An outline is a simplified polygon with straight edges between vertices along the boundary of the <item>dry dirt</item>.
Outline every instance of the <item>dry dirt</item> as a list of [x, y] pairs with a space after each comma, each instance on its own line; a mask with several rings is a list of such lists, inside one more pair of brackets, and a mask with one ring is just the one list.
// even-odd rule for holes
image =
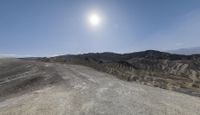
[[[62, 81], [55, 84], [50, 84], [33, 91], [29, 91], [20, 95], [13, 96], [4, 100], [0, 102], [0, 115], [200, 115], [200, 98], [165, 90], [158, 88], [151, 87], [142, 85], [136, 83], [128, 82], [120, 80], [113, 76], [105, 73], [99, 72], [98, 71], [88, 67], [75, 65], [63, 64], [40, 63], [46, 65], [43, 67], [50, 67], [55, 69], [51, 69], [59, 74], [53, 77], [62, 77]], [[0, 61], [0, 65], [5, 64]], [[17, 79], [23, 79], [21, 76]], [[28, 75], [23, 77], [29, 77]]]

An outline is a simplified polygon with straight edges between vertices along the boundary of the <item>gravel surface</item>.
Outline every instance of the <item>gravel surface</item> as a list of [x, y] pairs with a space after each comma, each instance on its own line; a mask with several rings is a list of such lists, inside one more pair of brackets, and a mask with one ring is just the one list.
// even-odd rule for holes
[[[48, 76], [54, 75], [58, 75], [52, 77], [61, 77], [62, 81], [55, 84], [51, 84], [43, 86], [36, 90], [31, 91], [4, 100], [0, 102], [0, 115], [200, 115], [200, 98], [161, 89], [142, 85], [136, 83], [128, 82], [117, 79], [113, 76], [105, 73], [99, 72], [91, 68], [82, 66], [74, 65], [68, 65], [45, 63], [41, 63], [45, 67], [50, 68], [54, 68], [50, 70], [59, 73], [57, 74], [51, 74]], [[16, 80], [20, 79], [24, 79], [24, 77], [20, 77]], [[0, 60], [0, 65], [3, 64]], [[37, 67], [36, 64], [32, 66]], [[26, 75], [29, 77], [29, 74]]]

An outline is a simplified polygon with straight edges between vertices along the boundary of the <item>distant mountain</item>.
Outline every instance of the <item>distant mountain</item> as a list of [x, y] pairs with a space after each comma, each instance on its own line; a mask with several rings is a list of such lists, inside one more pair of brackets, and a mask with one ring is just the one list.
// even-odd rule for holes
[[12, 54], [0, 54], [0, 58], [9, 58], [18, 57], [16, 55]]
[[189, 55], [196, 54], [200, 54], [200, 47], [195, 47], [193, 48], [184, 48], [175, 50], [171, 50], [169, 51], [170, 53], [181, 54]]
[[128, 81], [134, 81], [139, 83], [148, 85], [176, 91], [186, 93], [192, 95], [200, 96], [200, 55], [183, 55], [173, 54], [152, 50], [148, 50], [146, 51], [123, 54], [119, 54], [107, 52], [103, 53], [92, 53], [77, 55], [65, 55], [48, 58], [38, 58], [37, 60], [48, 62], [56, 62], [70, 64], [75, 64], [87, 66], [94, 68], [100, 71], [106, 72], [112, 74], [116, 76], [120, 79]]

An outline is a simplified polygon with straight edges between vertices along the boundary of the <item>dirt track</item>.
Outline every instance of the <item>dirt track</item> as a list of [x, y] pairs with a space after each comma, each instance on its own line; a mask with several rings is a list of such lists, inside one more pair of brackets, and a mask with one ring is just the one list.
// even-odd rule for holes
[[[35, 65], [31, 61], [30, 65], [35, 68], [39, 67], [43, 67], [51, 70], [52, 74], [47, 73], [46, 77], [54, 78], [61, 77], [60, 82], [53, 84], [48, 84], [40, 87], [32, 91], [27, 91], [30, 90], [26, 88], [27, 92], [25, 92], [10, 98], [8, 98], [0, 102], [0, 115], [200, 115], [200, 100], [199, 98], [186, 95], [157, 88], [155, 88], [127, 82], [117, 79], [113, 76], [105, 73], [99, 72], [93, 69], [87, 67], [75, 65], [68, 65], [45, 63], [40, 63]], [[33, 72], [29, 74], [24, 74], [27, 76], [18, 76], [15, 80], [23, 79], [30, 76]], [[22, 65], [28, 63], [20, 62]], [[0, 61], [0, 65], [5, 64]], [[9, 65], [13, 63], [9, 61]], [[7, 81], [7, 85], [8, 83], [11, 81]], [[40, 80], [35, 83], [37, 84]]]

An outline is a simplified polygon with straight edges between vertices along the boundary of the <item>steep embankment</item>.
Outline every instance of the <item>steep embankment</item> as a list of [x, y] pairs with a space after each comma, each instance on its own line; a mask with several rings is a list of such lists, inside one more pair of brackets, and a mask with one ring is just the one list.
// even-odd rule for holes
[[[158, 88], [151, 87], [128, 82], [117, 79], [113, 76], [105, 73], [99, 72], [93, 69], [84, 66], [63, 64], [37, 62], [18, 60], [2, 62], [0, 59], [1, 72], [1, 76], [5, 72], [3, 79], [4, 83], [0, 86], [11, 86], [9, 87], [5, 87], [5, 90], [16, 87], [12, 85], [13, 80], [17, 84], [24, 84], [28, 79], [40, 77], [35, 75], [37, 72], [43, 79], [34, 80], [27, 83], [29, 84], [26, 88], [25, 92], [23, 92], [24, 89], [15, 91], [19, 94], [17, 95], [13, 95], [12, 92], [4, 94], [4, 96], [12, 94], [12, 97], [7, 98], [6, 101], [4, 98], [0, 103], [0, 115], [57, 115], [61, 114], [68, 115], [92, 115], [96, 114], [101, 115], [160, 115], [199, 115], [200, 111], [200, 102], [199, 98], [165, 90]], [[51, 83], [48, 78], [59, 79], [56, 83]], [[5, 82], [5, 79], [9, 76], [10, 80]], [[36, 89], [32, 91], [29, 90], [36, 86]], [[34, 67], [38, 72], [32, 71]], [[33, 81], [36, 85], [32, 85]], [[27, 68], [28, 65], [32, 67]], [[18, 70], [24, 70], [22, 71], [16, 71]], [[3, 99], [2, 95], [0, 98]], [[0, 93], [2, 94], [2, 89]], [[14, 75], [18, 75], [14, 77]]]
[[0, 101], [8, 97], [10, 97], [32, 91], [33, 90], [39, 89], [47, 85], [51, 84], [55, 84], [61, 81], [62, 78], [60, 77], [53, 67], [49, 66], [52, 64], [43, 63], [35, 61], [27, 61], [11, 58], [13, 59], [0, 59]]

